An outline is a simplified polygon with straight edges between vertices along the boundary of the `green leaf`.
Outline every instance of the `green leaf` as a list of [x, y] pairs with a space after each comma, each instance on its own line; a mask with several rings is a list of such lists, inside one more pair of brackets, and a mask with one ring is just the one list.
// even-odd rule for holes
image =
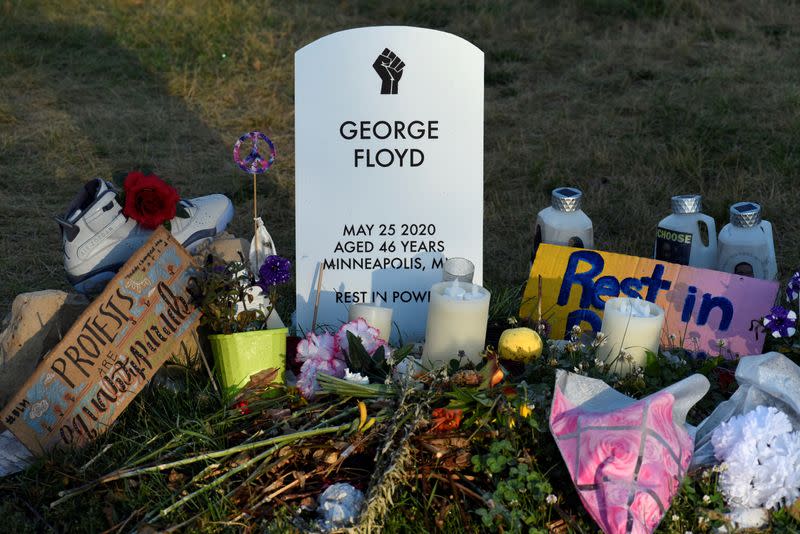
[[385, 354], [385, 350], [384, 346], [380, 346], [374, 353], [371, 358], [373, 363], [376, 367], [380, 367], [381, 363], [385, 362], [386, 359]]
[[371, 360], [369, 354], [364, 348], [360, 338], [349, 331], [347, 333], [348, 345], [349, 349], [346, 354], [349, 368], [355, 372], [366, 372], [371, 366]]

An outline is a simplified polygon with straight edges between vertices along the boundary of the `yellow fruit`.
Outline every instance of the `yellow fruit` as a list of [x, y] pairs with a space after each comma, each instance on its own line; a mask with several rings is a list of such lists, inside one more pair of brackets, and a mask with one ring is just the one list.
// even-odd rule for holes
[[537, 358], [541, 355], [543, 348], [543, 343], [541, 338], [538, 333], [531, 329], [526, 327], [520, 327], [503, 331], [501, 335], [498, 349], [500, 357], [504, 359], [522, 362], [529, 362]]

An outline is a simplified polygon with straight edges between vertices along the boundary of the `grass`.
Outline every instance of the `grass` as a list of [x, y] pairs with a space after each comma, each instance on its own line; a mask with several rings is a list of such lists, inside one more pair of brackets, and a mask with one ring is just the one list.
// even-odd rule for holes
[[[398, 3], [374, 0], [289, 2], [176, 2], [58, 0], [0, 0], [0, 313], [6, 313], [15, 294], [36, 289], [65, 288], [58, 230], [51, 217], [61, 213], [83, 181], [145, 165], [175, 184], [185, 197], [221, 192], [233, 197], [238, 212], [230, 230], [239, 235], [249, 235], [249, 185], [230, 159], [231, 143], [243, 132], [260, 127], [278, 144], [279, 162], [261, 183], [259, 203], [281, 254], [294, 255], [293, 54], [300, 47], [332, 31], [368, 25], [403, 24], [443, 29], [472, 41], [486, 52], [485, 153], [485, 279], [491, 288], [517, 288], [526, 277], [535, 213], [548, 203], [549, 190], [558, 185], [573, 184], [585, 190], [585, 211], [594, 219], [597, 248], [643, 256], [651, 253], [656, 224], [668, 212], [670, 195], [687, 192], [703, 193], [706, 212], [724, 225], [729, 204], [744, 199], [759, 201], [773, 224], [781, 276], [785, 278], [800, 264], [800, 236], [795, 225], [800, 167], [800, 69], [799, 5], [787, 2], [684, 0], [579, 0], [555, 1], [427, 0]], [[22, 478], [0, 511], [20, 532], [45, 530], [47, 521], [67, 530], [108, 528], [107, 510], [100, 496], [38, 520], [22, 502], [39, 503], [69, 482], [69, 469], [60, 481], [58, 467], [71, 459], [61, 455]], [[215, 407], [157, 395], [134, 403], [108, 438], [75, 456], [75, 465], [87, 461], [107, 443], [114, 447], [91, 467], [99, 473], [134, 453], [138, 432], [151, 436], [180, 420], [187, 424]], [[129, 513], [144, 501], [170, 494], [166, 480], [147, 488], [126, 486], [120, 509]]]
[[775, 227], [777, 253], [784, 278], [800, 263], [794, 209], [798, 196], [793, 185], [800, 166], [800, 95], [797, 65], [799, 6], [777, 2], [758, 7], [743, 1], [720, 4], [702, 0], [575, 0], [564, 2], [419, 1], [395, 5], [372, 0], [288, 3], [146, 2], [136, 0], [97, 3], [80, 0], [29, 2], [6, 0], [0, 4], [0, 200], [0, 311], [7, 311], [14, 296], [22, 291], [66, 286], [62, 273], [58, 231], [51, 217], [63, 211], [78, 187], [87, 179], [146, 165], [173, 182], [186, 197], [221, 191], [233, 197], [238, 211], [231, 230], [248, 236], [248, 183], [231, 161], [230, 144], [242, 132], [259, 126], [277, 141], [280, 162], [262, 182], [260, 204], [281, 253], [293, 255], [293, 51], [335, 30], [374, 24], [410, 24], [442, 29], [468, 38], [486, 52], [485, 173], [485, 277], [491, 287], [515, 286], [525, 279], [535, 213], [547, 203], [550, 188], [573, 183], [586, 191], [585, 211], [594, 219], [598, 248], [644, 256], [650, 255], [656, 223], [668, 212], [670, 195], [682, 192], [702, 192], [707, 212], [724, 225], [730, 203], [744, 199], [760, 201]]

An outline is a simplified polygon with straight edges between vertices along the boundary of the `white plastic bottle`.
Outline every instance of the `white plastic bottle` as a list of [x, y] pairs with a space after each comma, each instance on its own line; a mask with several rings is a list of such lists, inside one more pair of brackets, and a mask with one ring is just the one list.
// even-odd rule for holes
[[655, 259], [699, 268], [716, 269], [718, 248], [716, 226], [713, 218], [701, 212], [702, 208], [702, 197], [698, 195], [679, 195], [671, 197], [672, 214], [661, 220], [658, 225], [654, 255]]
[[552, 191], [551, 206], [540, 211], [537, 216], [532, 259], [541, 243], [561, 245], [580, 248], [594, 248], [592, 220], [581, 210], [582, 192], [576, 188], [570, 187], [560, 187]]
[[772, 226], [770, 222], [761, 219], [761, 206], [753, 202], [739, 202], [730, 207], [730, 223], [724, 226], [719, 235], [718, 270], [762, 279], [773, 280], [777, 279], [777, 265], [775, 253]]

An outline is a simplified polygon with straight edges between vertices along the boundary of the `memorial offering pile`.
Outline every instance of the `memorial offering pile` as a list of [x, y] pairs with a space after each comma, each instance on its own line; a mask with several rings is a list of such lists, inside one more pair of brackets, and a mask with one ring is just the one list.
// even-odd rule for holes
[[[750, 472], [727, 468], [755, 453], [790, 464], [799, 452], [794, 435], [787, 432], [787, 416], [772, 408], [757, 421], [730, 421], [713, 434], [712, 464], [690, 468], [687, 478], [650, 474], [650, 483], [670, 485], [664, 492], [674, 497], [668, 509], [643, 505], [646, 515], [624, 512], [620, 523], [600, 504], [590, 505], [572, 483], [572, 466], [563, 463], [564, 446], [559, 428], [571, 415], [562, 408], [571, 388], [564, 380], [585, 382], [580, 389], [590, 390], [598, 384], [652, 402], [652, 409], [672, 420], [672, 411], [655, 408], [668, 394], [662, 389], [694, 374], [687, 410], [702, 394], [706, 376], [712, 390], [688, 412], [688, 422], [700, 422], [734, 391], [733, 363], [719, 356], [693, 354], [678, 350], [649, 355], [646, 365], [622, 377], [596, 356], [606, 342], [602, 334], [589, 337], [576, 327], [566, 341], [542, 340], [534, 330], [518, 326], [506, 330], [496, 353], [491, 349], [478, 367], [453, 359], [448, 366], [432, 372], [421, 369], [411, 348], [389, 348], [372, 329], [356, 320], [334, 333], [310, 333], [297, 345], [298, 364], [308, 375], [312, 359], [329, 365], [316, 367], [310, 387], [282, 385], [277, 368], [255, 373], [233, 398], [218, 394], [207, 374], [185, 367], [154, 383], [116, 423], [112, 430], [82, 449], [61, 449], [38, 461], [29, 470], [0, 482], [3, 492], [25, 502], [33, 529], [137, 531], [334, 531], [345, 528], [366, 531], [596, 532], [592, 517], [607, 532], [624, 532], [629, 517], [635, 517], [637, 531], [650, 531], [659, 521], [664, 532], [711, 532], [744, 519], [729, 514], [732, 509], [768, 507], [775, 511], [757, 519], [777, 532], [796, 528], [796, 500], [800, 487], [792, 470], [784, 470], [786, 483], [782, 485], [750, 461]], [[628, 441], [602, 433], [594, 443], [598, 473], [608, 463], [603, 480], [636, 463], [637, 453], [624, 452]], [[742, 436], [754, 443], [769, 440], [791, 455], [779, 460], [771, 450], [736, 447]], [[765, 318], [767, 332], [790, 344], [794, 333]], [[777, 352], [767, 356], [794, 372], [794, 380], [800, 383], [800, 369]], [[796, 389], [776, 393], [788, 406], [798, 406]], [[679, 421], [656, 427], [681, 434]], [[623, 410], [637, 409], [633, 399]]]
[[[6, 477], [0, 481], [4, 509], [16, 521], [55, 531], [374, 531], [593, 532], [725, 532], [750, 528], [792, 531], [800, 522], [800, 358], [795, 309], [800, 305], [800, 272], [793, 275], [781, 297], [783, 304], [747, 321], [734, 313], [754, 290], [777, 291], [777, 283], [635, 258], [641, 277], [630, 271], [631, 257], [541, 243], [520, 308], [520, 290], [497, 291], [491, 307], [489, 291], [457, 277], [433, 284], [432, 291], [450, 306], [430, 306], [425, 345], [391, 346], [384, 334], [364, 317], [353, 317], [336, 329], [321, 325], [290, 341], [280, 316], [282, 287], [291, 280], [292, 262], [275, 254], [275, 245], [258, 217], [252, 247], [221, 232], [230, 216], [224, 199], [184, 201], [158, 177], [132, 172], [124, 182], [124, 201], [109, 183], [97, 179], [86, 186], [61, 222], [66, 247], [82, 237], [80, 218], [95, 215], [130, 226], [122, 238], [131, 252], [120, 269], [94, 269], [89, 277], [75, 276], [76, 287], [101, 291], [5, 406], [2, 458]], [[182, 244], [175, 237], [212, 212], [218, 215], [210, 239]], [[719, 297], [703, 296], [696, 317], [694, 296], [722, 280], [730, 290]], [[702, 350], [727, 322], [740, 337], [736, 342], [714, 341], [713, 350]], [[691, 341], [661, 334], [693, 321], [706, 328], [691, 331]], [[651, 290], [637, 298], [609, 296], [610, 289], [624, 287], [628, 296], [638, 279]], [[474, 275], [471, 262], [456, 258], [471, 268], [454, 273], [452, 259], [445, 262], [443, 277]], [[739, 350], [763, 346], [765, 338], [776, 351], [739, 358]], [[465, 326], [461, 308], [473, 305], [480, 320]], [[664, 302], [681, 304], [680, 314], [659, 305]]]

